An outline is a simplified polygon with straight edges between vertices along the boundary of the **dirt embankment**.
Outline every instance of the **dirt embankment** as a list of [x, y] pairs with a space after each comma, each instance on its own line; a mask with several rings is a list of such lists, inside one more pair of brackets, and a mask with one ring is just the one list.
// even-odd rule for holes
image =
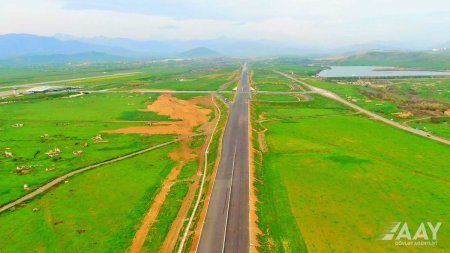
[[211, 109], [202, 108], [197, 104], [210, 104], [211, 102], [209, 98], [201, 97], [189, 100], [180, 100], [170, 94], [163, 94], [155, 102], [148, 104], [146, 109], [142, 110], [143, 111], [155, 112], [160, 115], [168, 116], [172, 119], [177, 121], [168, 121], [152, 122], [151, 125], [145, 126], [139, 126], [123, 128], [115, 130], [103, 131], [107, 133], [128, 134], [173, 134], [185, 136], [193, 133], [193, 129], [206, 123], [209, 119], [208, 115], [211, 113]]
[[[197, 191], [200, 185], [201, 181], [201, 174], [203, 171], [203, 166], [205, 157], [204, 155], [207, 147], [208, 141], [205, 141], [202, 147], [197, 148], [192, 150], [193, 153], [197, 155], [193, 158], [198, 159], [198, 164], [197, 173], [190, 179], [194, 182], [190, 184], [188, 192], [181, 206], [176, 218], [172, 224], [170, 229], [168, 233], [165, 238], [164, 242], [161, 249], [161, 252], [175, 252], [176, 243], [179, 241], [186, 218], [188, 218], [188, 214], [195, 200]], [[212, 136], [214, 132], [214, 127], [218, 119], [219, 112], [216, 109], [215, 117], [213, 121], [204, 124], [200, 129], [204, 132], [206, 136], [205, 140], [209, 140]]]
[[[202, 199], [203, 203], [200, 207], [200, 212], [198, 216], [198, 219], [193, 226], [192, 236], [192, 242], [190, 248], [186, 252], [195, 252], [200, 239], [201, 234], [203, 226], [206, 216], [209, 203], [214, 185], [215, 180], [219, 163], [221, 156], [221, 152], [218, 152], [215, 162], [213, 172], [209, 175], [206, 176], [205, 181], [209, 183], [208, 187], [207, 185], [205, 196], [203, 200]], [[223, 138], [224, 130], [222, 130], [218, 144], [217, 150], [222, 150], [222, 142]], [[217, 115], [214, 125], [220, 119]], [[218, 116], [221, 112], [218, 110], [215, 111]], [[214, 134], [213, 130], [211, 134]], [[211, 136], [207, 138], [211, 138]]]
[[[256, 151], [253, 144], [253, 135], [254, 129], [253, 131], [251, 120], [249, 122], [249, 144], [250, 148], [249, 163], [249, 184], [250, 216], [250, 253], [258, 252], [257, 248], [259, 247], [258, 236], [262, 233], [258, 225], [257, 205], [258, 199], [255, 186], [256, 182], [255, 154]], [[249, 118], [251, 119], [251, 108], [249, 108]], [[259, 142], [261, 142], [259, 134], [261, 133], [258, 131], [258, 138]], [[260, 115], [260, 120], [264, 119], [263, 115]]]
[[[179, 162], [169, 174], [164, 181], [160, 191], [152, 202], [142, 222], [135, 235], [128, 252], [140, 252], [144, 244], [150, 229], [157, 219], [161, 208], [171, 188], [177, 181], [178, 175], [187, 163], [196, 159], [204, 159], [199, 155], [204, 147], [194, 148], [191, 147], [192, 137], [196, 128], [207, 135], [211, 135], [213, 122], [209, 122], [209, 115], [212, 110], [200, 107], [199, 103], [211, 107], [212, 102], [210, 98], [202, 97], [189, 100], [181, 100], [176, 98], [169, 94], [165, 94], [160, 96], [154, 103], [148, 105], [144, 111], [156, 112], [160, 115], [165, 115], [176, 121], [170, 122], [156, 122], [149, 126], [129, 127], [111, 131], [107, 133], [130, 134], [130, 133], [147, 134], [176, 134], [184, 138], [179, 149], [173, 151], [168, 155], [170, 159]], [[190, 206], [195, 197], [195, 193], [198, 187], [199, 178], [198, 175], [194, 175], [186, 197], [184, 199], [178, 214], [170, 229], [162, 250], [169, 252], [173, 251], [183, 220], [186, 216]]]

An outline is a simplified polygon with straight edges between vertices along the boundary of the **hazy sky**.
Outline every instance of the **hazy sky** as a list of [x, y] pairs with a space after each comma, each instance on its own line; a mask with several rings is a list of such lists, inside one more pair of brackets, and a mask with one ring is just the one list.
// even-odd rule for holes
[[276, 41], [291, 45], [340, 45], [362, 43], [373, 41], [419, 41], [429, 43], [441, 43], [450, 41], [450, 0], [274, 0], [220, 0], [54, 0], [0, 0], [0, 33], [28, 33], [44, 35], [52, 35], [56, 33], [62, 33], [85, 37], [102, 36], [141, 39], [209, 39], [223, 36], [240, 39], [259, 39]]

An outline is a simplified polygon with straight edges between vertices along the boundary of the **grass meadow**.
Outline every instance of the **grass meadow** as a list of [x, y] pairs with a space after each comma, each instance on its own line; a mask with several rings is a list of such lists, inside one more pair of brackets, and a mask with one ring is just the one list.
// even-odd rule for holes
[[[103, 131], [135, 126], [142, 126], [149, 121], [170, 121], [169, 117], [150, 112], [139, 111], [146, 108], [146, 103], [155, 101], [161, 93], [126, 93], [132, 89], [216, 90], [232, 90], [239, 75], [238, 64], [194, 62], [169, 62], [165, 64], [139, 64], [133, 67], [122, 69], [118, 67], [115, 71], [140, 71], [141, 73], [121, 76], [92, 78], [86, 80], [62, 82], [54, 85], [78, 85], [89, 91], [109, 89], [117, 92], [93, 92], [79, 96], [74, 93], [24, 95], [0, 99], [0, 112], [0, 206], [18, 198], [59, 176], [80, 168], [124, 155], [175, 139], [174, 135], [107, 134]], [[0, 247], [0, 252], [123, 252], [129, 247], [141, 221], [170, 171], [176, 166], [176, 162], [168, 157], [169, 152], [180, 149], [179, 143], [171, 145], [89, 171], [75, 176], [24, 204], [0, 214], [0, 240], [4, 242]], [[153, 252], [159, 251], [170, 228], [191, 185], [198, 176], [199, 160], [195, 159], [186, 164], [171, 188], [155, 222], [150, 229], [143, 250]], [[0, 78], [0, 85], [17, 85], [30, 82], [75, 78], [70, 72], [80, 70], [76, 68], [65, 70], [54, 67], [47, 76], [41, 75], [39, 71], [25, 70], [13, 72], [4, 80]], [[217, 156], [219, 140], [226, 118], [227, 108], [217, 100], [222, 112], [222, 119], [210, 148], [207, 175], [211, 175]], [[197, 148], [203, 145], [206, 139], [204, 135], [194, 136], [190, 148]], [[179, 99], [191, 99], [205, 94], [182, 93], [174, 95]], [[101, 68], [92, 68], [81, 77], [97, 75]], [[61, 150], [59, 154], [53, 157], [46, 153], [55, 149]], [[101, 71], [105, 75], [111, 71]], [[194, 133], [200, 133], [198, 129], [194, 129]], [[24, 185], [28, 185], [29, 189], [24, 189]]]
[[[330, 81], [309, 79], [306, 81], [312, 85], [329, 90], [341, 96], [349, 101], [389, 119], [399, 122], [406, 122], [411, 120], [415, 120], [413, 124], [408, 124], [409, 126], [444, 137], [449, 138], [450, 126], [444, 115], [450, 113], [450, 90], [448, 86], [450, 78], [406, 78], [404, 79], [395, 79], [389, 80], [390, 84], [381, 93], [372, 88], [353, 85], [339, 84]], [[412, 116], [407, 118], [402, 118], [400, 112], [412, 112]]]
[[[172, 140], [175, 136], [163, 135], [146, 136], [134, 134], [126, 135], [103, 134], [102, 131], [130, 126], [142, 125], [144, 123], [126, 122], [136, 120], [168, 120], [168, 118], [151, 112], [140, 112], [139, 109], [145, 109], [145, 103], [155, 100], [159, 95], [153, 94], [109, 94], [91, 94], [79, 97], [67, 98], [62, 97], [54, 98], [43, 96], [38, 99], [24, 100], [0, 106], [0, 204], [4, 204], [19, 197], [27, 192], [23, 187], [26, 183], [32, 190], [54, 178], [76, 169], [110, 159], [158, 144]], [[45, 153], [58, 147], [61, 152], [59, 156], [51, 157]], [[93, 138], [101, 133], [103, 141], [98, 142]], [[4, 152], [11, 152], [14, 157], [5, 157]], [[78, 151], [82, 151], [82, 155], [74, 155]], [[24, 167], [24, 170], [18, 170], [17, 167]], [[23, 124], [22, 128], [17, 126], [16, 124]]]
[[168, 153], [178, 147], [178, 143], [172, 145], [90, 171], [71, 178], [68, 183], [57, 186], [48, 193], [37, 198], [14, 211], [10, 211], [0, 214], [0, 239], [2, 243], [1, 252], [124, 252], [130, 245], [136, 231], [153, 198], [158, 192], [165, 177], [175, 165], [175, 162], [167, 157]]
[[256, 68], [252, 69], [253, 73], [252, 80], [253, 80], [252, 85], [254, 89], [261, 91], [293, 91], [299, 89], [296, 83], [293, 84], [296, 86], [292, 86], [292, 81], [274, 72], [270, 69], [264, 68]]
[[[254, 137], [256, 174], [257, 180], [255, 184], [258, 197], [257, 210], [260, 228], [263, 233], [259, 236], [260, 252], [395, 252], [400, 249], [392, 241], [381, 241], [377, 240], [380, 235], [386, 232], [392, 222], [399, 221], [408, 222], [415, 230], [421, 222], [446, 222], [449, 216], [450, 192], [448, 185], [450, 178], [448, 171], [450, 152], [447, 146], [403, 131], [354, 113], [336, 102], [313, 95], [314, 100], [310, 102], [285, 104], [254, 102], [252, 108], [254, 136], [260, 131], [266, 130], [262, 138]], [[439, 245], [431, 247], [405, 247], [401, 249], [407, 252], [435, 252], [450, 247], [449, 230], [441, 229], [439, 233]]]

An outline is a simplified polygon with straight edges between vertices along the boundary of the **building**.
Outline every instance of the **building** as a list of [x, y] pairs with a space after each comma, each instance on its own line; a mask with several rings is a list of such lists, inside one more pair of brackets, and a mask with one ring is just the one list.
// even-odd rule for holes
[[27, 93], [51, 93], [64, 92], [77, 91], [81, 90], [81, 87], [75, 86], [37, 86], [39, 87], [34, 87], [32, 88], [27, 90]]

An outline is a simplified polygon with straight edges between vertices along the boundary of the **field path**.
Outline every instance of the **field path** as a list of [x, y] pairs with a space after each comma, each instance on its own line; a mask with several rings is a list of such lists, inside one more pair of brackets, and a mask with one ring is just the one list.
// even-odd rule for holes
[[175, 252], [176, 245], [179, 241], [183, 227], [189, 219], [188, 215], [196, 199], [196, 194], [200, 186], [200, 182], [204, 171], [204, 162], [206, 158], [206, 150], [209, 146], [210, 141], [213, 137], [216, 131], [217, 126], [219, 122], [221, 112], [215, 101], [214, 97], [211, 97], [211, 100], [214, 105], [215, 116], [208, 126], [204, 132], [207, 133], [205, 141], [202, 146], [197, 152], [199, 157], [198, 163], [197, 174], [193, 179], [193, 181], [189, 187], [188, 193], [184, 199], [176, 218], [172, 223], [171, 227], [164, 240], [161, 250], [161, 252]]
[[[202, 199], [203, 190], [206, 178], [208, 165], [208, 159], [209, 149], [218, 126], [221, 119], [221, 115], [222, 113], [219, 107], [214, 100], [214, 97], [212, 97], [212, 101], [217, 111], [218, 118], [217, 118], [216, 122], [207, 142], [206, 148], [204, 152], [203, 167], [202, 176], [198, 195], [191, 214], [189, 218], [180, 242], [180, 244], [177, 252], [179, 253], [183, 252], [184, 247], [190, 231], [191, 230], [191, 226], [195, 217], [201, 201]], [[221, 156], [218, 154], [218, 158]], [[219, 148], [220, 146], [222, 144], [219, 144]], [[214, 184], [214, 181], [211, 183]]]
[[133, 157], [159, 148], [167, 146], [174, 143], [178, 142], [183, 139], [175, 139], [175, 140], [156, 145], [133, 153], [102, 162], [92, 165], [73, 171], [61, 176], [38, 188], [29, 193], [22, 197], [14, 201], [0, 207], [0, 213], [1, 213], [11, 208], [35, 197], [40, 194], [44, 193], [53, 187], [61, 183], [69, 178], [73, 176], [84, 172], [90, 170], [109, 164], [113, 163]]
[[158, 216], [167, 196], [180, 172], [184, 165], [185, 165], [183, 161], [173, 168], [167, 177], [162, 183], [162, 188], [152, 201], [152, 203], [146, 214], [140, 227], [137, 231], [133, 239], [130, 248], [126, 251], [129, 253], [139, 253], [144, 245], [149, 231], [152, 226], [157, 220]]
[[32, 83], [22, 84], [7, 86], [0, 86], [0, 88], [8, 88], [27, 87], [42, 85], [53, 84], [75, 81], [80, 81], [92, 79], [108, 77], [125, 76], [138, 74], [143, 72], [127, 72], [125, 73], [119, 73], [107, 75], [94, 76], [88, 77], [77, 78], [60, 80], [48, 81]]
[[433, 135], [423, 131], [419, 130], [406, 126], [394, 121], [392, 121], [381, 116], [368, 110], [362, 108], [354, 104], [349, 102], [336, 94], [324, 89], [318, 88], [307, 83], [292, 76], [279, 71], [275, 71], [275, 72], [292, 80], [301, 83], [312, 91], [322, 96], [336, 101], [347, 106], [367, 115], [372, 118], [383, 122], [390, 125], [409, 132], [418, 135], [440, 142], [444, 144], [450, 145], [450, 140]]

